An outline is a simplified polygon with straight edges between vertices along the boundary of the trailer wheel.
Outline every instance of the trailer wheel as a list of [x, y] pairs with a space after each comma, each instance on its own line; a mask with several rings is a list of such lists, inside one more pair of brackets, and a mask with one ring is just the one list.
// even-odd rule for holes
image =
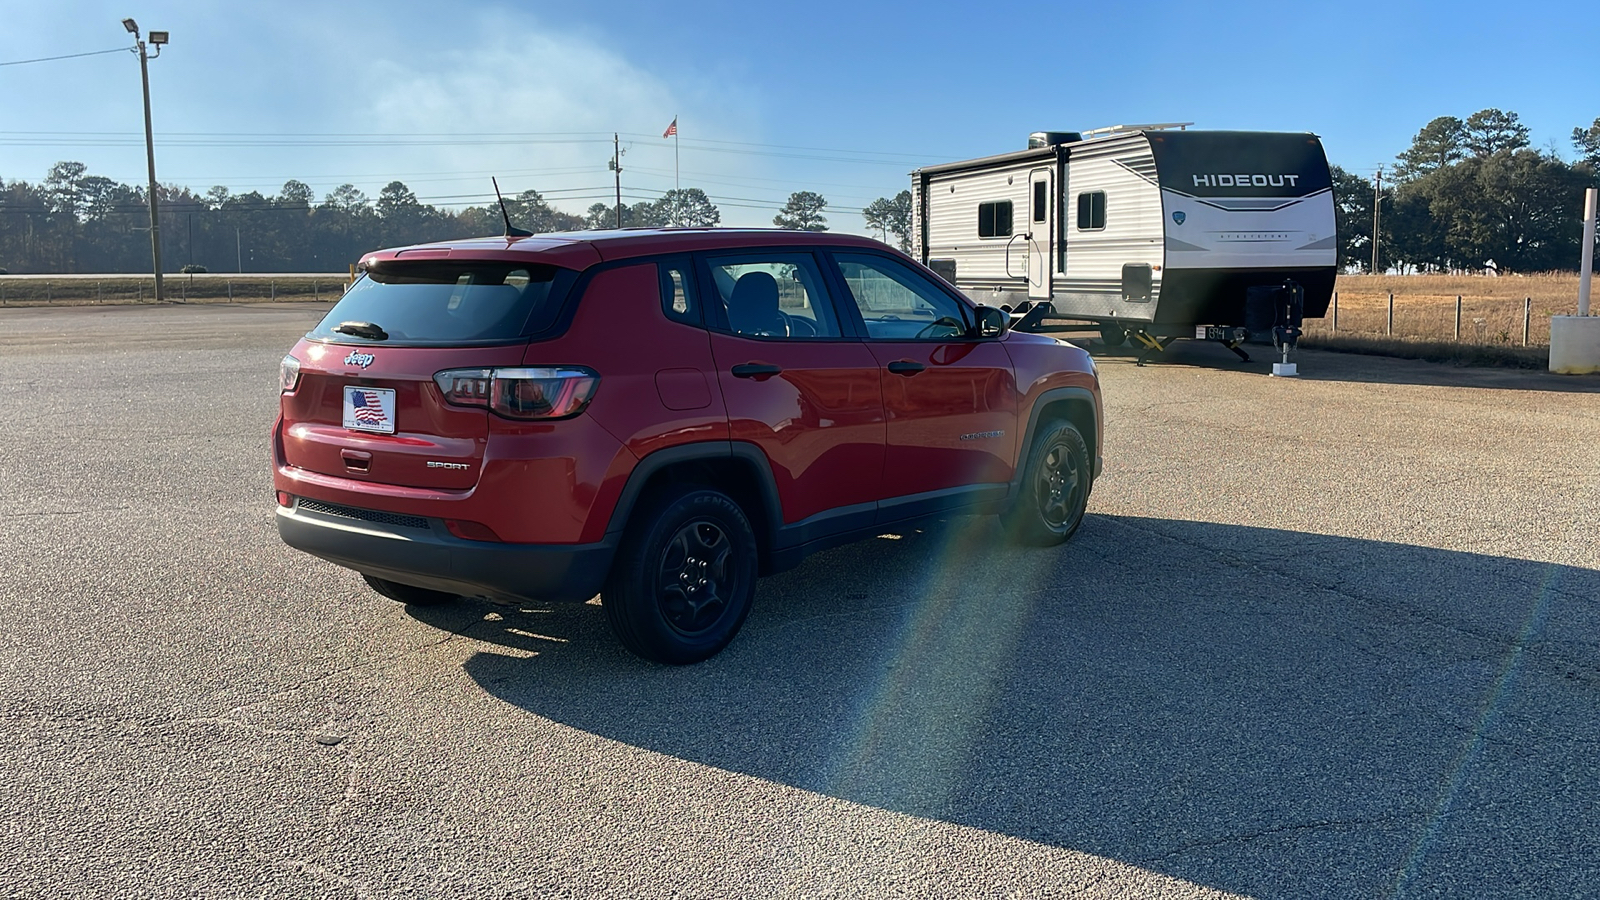
[[1105, 324], [1100, 327], [1100, 333], [1102, 341], [1107, 347], [1118, 347], [1123, 345], [1127, 342], [1129, 334], [1128, 330], [1117, 325]]
[[1060, 421], [1046, 424], [1036, 436], [1025, 463], [1019, 492], [1001, 516], [1002, 525], [1015, 542], [1034, 546], [1052, 546], [1070, 539], [1082, 522], [1092, 484], [1092, 469], [1086, 443], [1077, 429], [1069, 422]]

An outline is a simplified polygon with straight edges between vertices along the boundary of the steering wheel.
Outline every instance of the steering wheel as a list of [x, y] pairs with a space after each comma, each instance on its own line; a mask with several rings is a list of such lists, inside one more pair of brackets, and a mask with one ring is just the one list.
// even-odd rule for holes
[[784, 313], [779, 313], [784, 317], [789, 337], [817, 337], [818, 333], [815, 323], [808, 319]]
[[939, 337], [954, 337], [965, 333], [965, 325], [951, 317], [944, 316], [925, 326], [916, 333], [915, 338], [919, 339], [935, 337], [934, 330], [940, 328], [954, 328], [955, 334], [940, 334]]

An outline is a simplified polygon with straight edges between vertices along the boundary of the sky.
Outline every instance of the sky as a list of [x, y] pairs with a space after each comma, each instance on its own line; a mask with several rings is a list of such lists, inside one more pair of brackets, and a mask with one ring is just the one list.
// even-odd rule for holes
[[[860, 208], [907, 188], [912, 168], [1023, 148], [1029, 132], [1160, 122], [1194, 122], [1198, 128], [1310, 131], [1322, 136], [1330, 161], [1367, 176], [1392, 160], [1429, 119], [1495, 107], [1519, 113], [1536, 146], [1573, 159], [1570, 131], [1600, 118], [1600, 19], [1591, 3], [1391, 2], [1040, 3], [878, 2], [472, 2], [81, 0], [0, 0], [1, 179], [39, 182], [58, 160], [80, 160], [93, 173], [136, 185], [146, 181], [138, 62], [128, 51], [9, 66], [5, 63], [130, 46], [121, 18], [172, 36], [150, 69], [158, 180], [203, 191], [213, 185], [274, 195], [289, 178], [309, 183], [319, 198], [348, 181], [373, 198], [392, 180], [404, 181], [424, 202], [453, 207], [487, 202], [494, 174], [508, 194], [536, 188], [556, 207], [577, 213], [612, 196], [611, 134], [621, 133], [624, 200], [650, 200], [676, 185], [705, 189], [730, 225], [767, 225], [792, 191], [821, 192], [834, 230], [864, 231]], [[661, 132], [678, 118], [678, 158]]]

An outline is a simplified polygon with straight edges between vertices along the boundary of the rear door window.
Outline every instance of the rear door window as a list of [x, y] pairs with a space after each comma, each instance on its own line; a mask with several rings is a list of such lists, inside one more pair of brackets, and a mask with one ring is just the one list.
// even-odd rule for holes
[[342, 342], [371, 340], [335, 330], [343, 323], [367, 323], [381, 329], [388, 337], [376, 342], [388, 345], [449, 345], [514, 341], [551, 329], [576, 273], [551, 266], [520, 263], [448, 261], [403, 261], [384, 262], [369, 268], [307, 337]]
[[841, 337], [841, 330], [813, 256], [808, 253], [762, 252], [731, 256], [706, 257], [707, 271], [716, 296], [712, 311], [719, 329], [751, 337], [790, 339], [835, 339]]

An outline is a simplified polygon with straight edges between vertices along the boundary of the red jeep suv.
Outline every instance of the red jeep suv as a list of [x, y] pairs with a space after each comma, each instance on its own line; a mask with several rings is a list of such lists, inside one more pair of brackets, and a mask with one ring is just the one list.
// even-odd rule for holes
[[1078, 528], [1099, 463], [1102, 418], [1096, 368], [1085, 351], [1046, 336], [1012, 331], [1004, 311], [976, 305], [920, 264], [875, 240], [849, 236], [760, 230], [662, 229], [475, 239], [376, 252], [362, 260], [360, 278], [281, 364], [281, 410], [272, 438], [279, 533], [289, 545], [359, 572], [378, 593], [405, 603], [435, 603], [461, 595], [583, 602], [598, 593], [620, 643], [650, 661], [691, 664], [717, 653], [733, 639], [750, 609], [757, 576], [790, 568], [812, 552], [935, 516], [997, 512], [1015, 539], [1033, 545], [1059, 544]]

